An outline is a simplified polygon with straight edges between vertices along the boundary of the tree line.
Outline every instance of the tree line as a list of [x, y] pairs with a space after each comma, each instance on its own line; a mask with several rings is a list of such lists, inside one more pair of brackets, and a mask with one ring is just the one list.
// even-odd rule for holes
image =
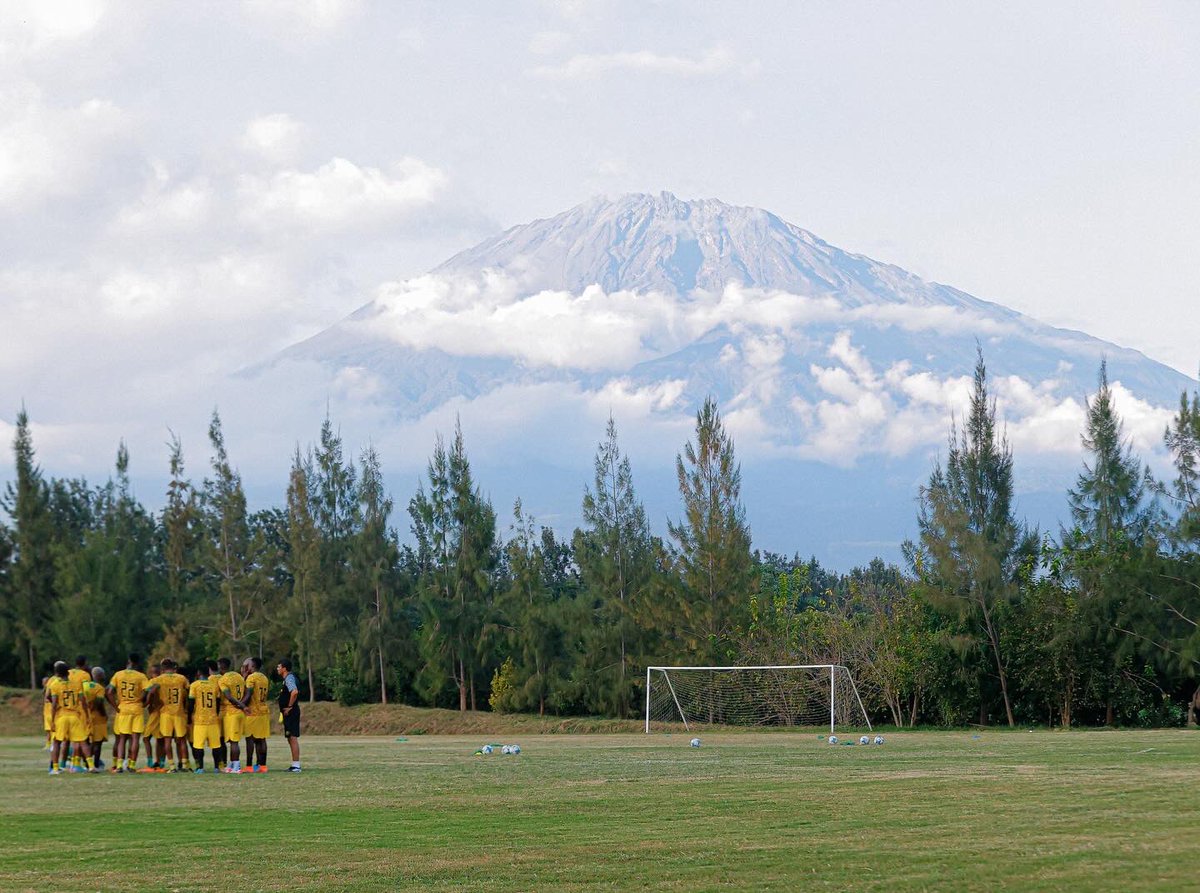
[[639, 714], [646, 664], [838, 663], [849, 666], [872, 717], [899, 725], [993, 723], [1170, 725], [1184, 722], [1195, 701], [1200, 635], [1200, 394], [1184, 394], [1163, 439], [1174, 468], [1170, 481], [1153, 478], [1124, 435], [1103, 363], [1081, 435], [1086, 459], [1070, 492], [1071, 526], [1055, 531], [1035, 530], [1014, 515], [1014, 457], [997, 415], [981, 352], [969, 404], [951, 426], [947, 449], [918, 493], [917, 538], [905, 544], [903, 567], [877, 560], [842, 575], [809, 560], [754, 550], [740, 491], [742, 471], [714, 400], [706, 400], [675, 463], [681, 510], [663, 538], [653, 533], [610, 417], [582, 501], [583, 524], [567, 540], [529, 515], [518, 500], [502, 520], [474, 477], [460, 425], [448, 441], [437, 439], [420, 485], [402, 514], [384, 487], [382, 459], [371, 446], [352, 457], [329, 417], [310, 448], [293, 452], [284, 505], [252, 511], [215, 410], [208, 431], [208, 463], [199, 479], [188, 474], [180, 439], [170, 441], [169, 478], [162, 510], [150, 511], [132, 494], [127, 448], [119, 445], [113, 474], [104, 484], [47, 476], [38, 464], [27, 412], [19, 411], [14, 441], [15, 477], [4, 490], [0, 549], [0, 681], [37, 687], [52, 660], [76, 652], [117, 666], [130, 649], [184, 661], [224, 655], [295, 655], [309, 698], [410, 703], [453, 708], [627, 717]]

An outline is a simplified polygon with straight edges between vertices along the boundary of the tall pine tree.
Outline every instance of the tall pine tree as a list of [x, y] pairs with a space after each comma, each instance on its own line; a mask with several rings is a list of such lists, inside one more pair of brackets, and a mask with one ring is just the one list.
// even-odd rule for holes
[[918, 520], [920, 535], [919, 549], [908, 550], [924, 591], [935, 604], [951, 608], [976, 631], [996, 671], [1008, 724], [1015, 725], [1005, 660], [1001, 645], [1006, 606], [1018, 597], [1021, 565], [1036, 554], [1037, 537], [1016, 521], [1013, 512], [1013, 458], [1006, 438], [997, 430], [995, 400], [989, 394], [982, 350], [978, 351], [971, 402], [962, 432], [953, 425], [945, 468], [938, 464], [920, 493]]
[[463, 440], [461, 425], [456, 423], [455, 438], [449, 451], [439, 438], [428, 468], [428, 491], [423, 484], [409, 505], [418, 549], [419, 587], [422, 621], [420, 644], [424, 663], [419, 680], [424, 695], [435, 701], [449, 683], [457, 689], [459, 710], [477, 709], [477, 686], [485, 669], [482, 664], [497, 555], [495, 511], [474, 483]]
[[708, 397], [696, 416], [695, 444], [689, 441], [676, 461], [677, 480], [684, 510], [682, 521], [669, 523], [669, 531], [677, 545], [677, 567], [684, 598], [677, 629], [688, 647], [697, 658], [710, 663], [722, 663], [734, 656], [727, 653], [732, 639], [749, 609], [753, 570], [750, 533], [740, 495], [741, 473], [735, 458], [733, 441], [724, 430], [714, 399]]
[[589, 670], [581, 682], [589, 693], [588, 706], [597, 712], [626, 716], [632, 711], [633, 684], [641, 677], [634, 662], [641, 657], [636, 607], [645, 594], [654, 570], [653, 543], [644, 507], [634, 491], [630, 460], [620, 452], [614, 418], [609, 417], [604, 441], [599, 444], [595, 458], [593, 487], [586, 488], [582, 506], [585, 528], [575, 533], [574, 547], [585, 595], [593, 606], [595, 620], [586, 631]]
[[49, 507], [49, 491], [36, 460], [28, 414], [23, 405], [17, 416], [14, 443], [16, 481], [7, 485], [3, 506], [13, 523], [11, 566], [5, 611], [16, 655], [24, 663], [31, 690], [39, 686], [38, 671], [39, 653], [47, 641], [56, 601], [54, 556], [55, 530]]

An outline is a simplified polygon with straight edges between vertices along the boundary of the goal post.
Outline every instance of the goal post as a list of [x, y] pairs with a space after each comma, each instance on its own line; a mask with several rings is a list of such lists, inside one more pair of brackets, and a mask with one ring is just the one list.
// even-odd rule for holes
[[647, 666], [646, 672], [645, 707], [645, 732], [651, 733], [652, 723], [680, 724], [688, 731], [699, 725], [828, 727], [831, 735], [837, 727], [872, 728], [852, 676], [846, 666], [830, 664], [811, 665], [713, 666]]

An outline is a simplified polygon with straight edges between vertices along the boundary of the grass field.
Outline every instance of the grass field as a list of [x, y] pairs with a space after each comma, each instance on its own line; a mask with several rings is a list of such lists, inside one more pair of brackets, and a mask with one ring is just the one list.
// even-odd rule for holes
[[473, 756], [479, 737], [304, 738], [304, 774], [287, 775], [283, 739], [271, 739], [274, 771], [265, 776], [48, 776], [35, 738], [0, 738], [0, 890], [169, 890], [190, 891], [377, 890], [483, 891], [718, 890], [1179, 890], [1200, 888], [1200, 732], [1179, 730], [1052, 732], [889, 732], [884, 747], [830, 746], [809, 733], [707, 735], [697, 751], [680, 735], [545, 735], [521, 739], [521, 756]]

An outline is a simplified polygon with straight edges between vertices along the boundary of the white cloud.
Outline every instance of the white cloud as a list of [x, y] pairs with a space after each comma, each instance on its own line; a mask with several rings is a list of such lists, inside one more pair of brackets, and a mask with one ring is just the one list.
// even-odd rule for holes
[[139, 198], [119, 210], [113, 222], [116, 231], [141, 237], [166, 233], [171, 237], [181, 231], [194, 230], [207, 221], [217, 199], [212, 185], [202, 178], [176, 185], [164, 164], [155, 160], [152, 164], [152, 173]]
[[67, 47], [89, 36], [105, 16], [107, 4], [101, 0], [6, 0], [0, 7], [0, 60], [9, 60], [41, 55], [53, 50]]
[[562, 52], [572, 41], [571, 35], [565, 32], [556, 30], [543, 30], [532, 34], [527, 47], [531, 53], [537, 55], [549, 55]]
[[305, 129], [303, 124], [287, 113], [275, 113], [257, 117], [248, 122], [241, 139], [241, 145], [246, 149], [272, 163], [286, 163], [295, 159]]
[[595, 54], [578, 54], [557, 65], [538, 66], [530, 70], [531, 75], [543, 78], [564, 80], [593, 77], [611, 72], [624, 72], [645, 73], [687, 78], [709, 76], [724, 73], [734, 68], [737, 62], [735, 55], [726, 48], [717, 45], [700, 56], [692, 58], [682, 56], [661, 54], [646, 50]]
[[343, 158], [335, 158], [313, 171], [283, 170], [267, 178], [244, 175], [238, 185], [242, 220], [247, 224], [264, 229], [279, 227], [316, 231], [333, 231], [364, 228], [396, 221], [432, 204], [445, 188], [448, 179], [441, 170], [415, 158], [401, 158], [386, 171], [372, 167], [363, 167]]
[[286, 32], [297, 32], [315, 35], [337, 29], [359, 13], [362, 3], [358, 0], [248, 0], [247, 9], [253, 17]]
[[77, 194], [113, 145], [126, 133], [127, 123], [125, 114], [114, 103], [101, 99], [90, 99], [72, 107], [54, 107], [45, 103], [40, 90], [26, 81], [0, 89], [0, 212], [24, 208], [44, 199]]

